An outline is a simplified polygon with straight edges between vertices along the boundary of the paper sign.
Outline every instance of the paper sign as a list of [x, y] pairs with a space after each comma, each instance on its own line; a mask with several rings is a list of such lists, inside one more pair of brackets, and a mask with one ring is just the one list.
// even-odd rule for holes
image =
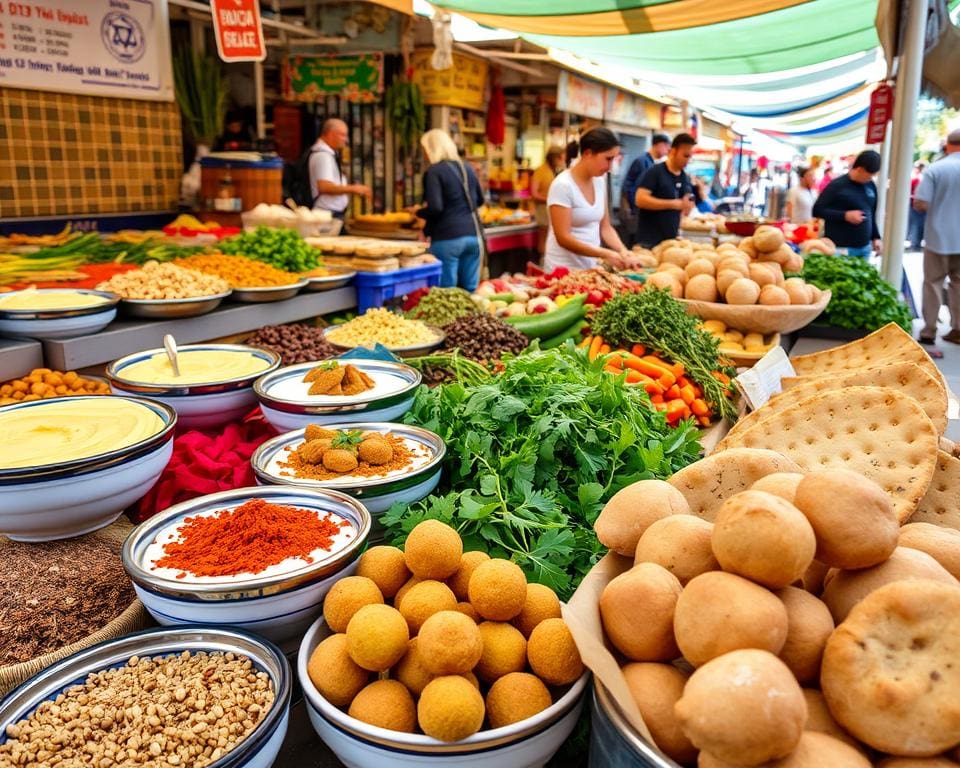
[[886, 136], [887, 126], [893, 115], [894, 91], [888, 84], [881, 84], [871, 95], [867, 124], [866, 144], [882, 143]]
[[264, 61], [266, 52], [259, 7], [259, 0], [211, 0], [211, 11], [219, 56], [224, 62]]
[[750, 369], [736, 377], [734, 381], [744, 396], [753, 411], [765, 404], [772, 396], [781, 392], [781, 378], [786, 377], [791, 377], [796, 375], [791, 363], [783, 347], [777, 346], [771, 350]]

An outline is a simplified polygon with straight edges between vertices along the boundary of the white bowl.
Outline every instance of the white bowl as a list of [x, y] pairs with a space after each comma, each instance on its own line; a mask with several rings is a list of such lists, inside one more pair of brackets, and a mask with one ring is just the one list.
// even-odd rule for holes
[[297, 674], [303, 690], [311, 723], [321, 738], [348, 768], [434, 768], [439, 765], [460, 768], [525, 768], [546, 764], [573, 731], [582, 710], [589, 672], [585, 672], [564, 694], [547, 709], [530, 718], [508, 726], [479, 732], [458, 742], [443, 742], [421, 734], [407, 734], [370, 725], [351, 717], [327, 701], [314, 686], [307, 672], [309, 658], [316, 646], [331, 633], [321, 616], [308, 631], [301, 645], [297, 660]]
[[[157, 481], [172, 455], [176, 413], [168, 406], [141, 398], [123, 397], [152, 409], [164, 422], [163, 430], [154, 435], [130, 446], [79, 460], [43, 466], [0, 470], [0, 532], [17, 541], [44, 541], [78, 536], [109, 525], [128, 507], [144, 496]], [[1, 410], [40, 407], [45, 403], [62, 403], [59, 398], [3, 406]], [[78, 396], [70, 399], [74, 402], [99, 396]]]
[[[131, 532], [123, 546], [121, 556], [138, 596], [155, 619], [163, 625], [202, 623], [243, 628], [279, 643], [296, 642], [321, 612], [324, 597], [336, 581], [356, 571], [357, 561], [369, 535], [372, 520], [363, 505], [342, 493], [285, 486], [262, 486], [210, 494], [169, 508], [147, 520]], [[149, 568], [150, 549], [160, 534], [190, 516], [236, 507], [253, 498], [260, 498], [269, 502], [333, 513], [352, 522], [356, 533], [351, 541], [328, 555], [294, 568], [270, 570], [245, 577], [183, 578], [161, 575]]]
[[344, 359], [342, 363], [356, 366], [372, 377], [376, 383], [375, 388], [354, 396], [308, 395], [310, 384], [302, 381], [304, 375], [320, 363], [314, 362], [291, 365], [262, 376], [253, 385], [265, 419], [281, 432], [303, 429], [310, 424], [327, 424], [394, 421], [403, 416], [411, 407], [422, 378], [418, 370], [404, 364], [372, 359]]
[[0, 335], [21, 338], [50, 339], [63, 339], [92, 334], [103, 329], [116, 317], [119, 298], [112, 293], [87, 289], [38, 289], [36, 293], [52, 294], [61, 293], [79, 293], [99, 296], [105, 299], [103, 303], [79, 307], [51, 309], [0, 309]]
[[163, 353], [164, 349], [151, 349], [126, 356], [110, 364], [106, 371], [112, 390], [119, 394], [134, 394], [164, 403], [177, 411], [180, 428], [206, 428], [220, 426], [240, 419], [256, 406], [257, 398], [253, 391], [253, 384], [256, 379], [276, 369], [280, 363], [280, 356], [274, 352], [244, 345], [207, 343], [180, 346], [179, 355], [202, 353], [206, 350], [235, 352], [255, 355], [269, 363], [266, 368], [253, 374], [226, 380], [207, 383], [182, 385], [145, 383], [128, 377], [124, 372], [129, 366]]
[[132, 656], [156, 656], [175, 655], [185, 650], [244, 654], [250, 658], [258, 670], [266, 672], [273, 683], [275, 699], [267, 713], [246, 739], [221, 758], [209, 764], [208, 768], [268, 768], [274, 763], [283, 743], [288, 726], [293, 677], [289, 664], [279, 648], [246, 632], [201, 626], [174, 629], [158, 628], [145, 630], [91, 646], [53, 664], [26, 681], [0, 702], [0, 743], [6, 742], [6, 727], [30, 715], [42, 702], [52, 700], [66, 688], [84, 681], [88, 674], [122, 665]]

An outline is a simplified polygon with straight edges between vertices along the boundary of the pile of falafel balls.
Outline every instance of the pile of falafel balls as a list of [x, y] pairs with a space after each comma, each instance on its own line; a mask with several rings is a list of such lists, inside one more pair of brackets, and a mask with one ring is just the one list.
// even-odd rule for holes
[[445, 742], [460, 741], [485, 727], [493, 729], [522, 721], [548, 708], [585, 670], [573, 638], [561, 616], [559, 599], [549, 587], [527, 581], [522, 569], [507, 559], [493, 559], [481, 551], [463, 552], [463, 542], [455, 529], [437, 520], [425, 520], [412, 529], [403, 548], [375, 545], [361, 556], [356, 574], [337, 581], [324, 600], [324, 619], [332, 633], [315, 648], [308, 662], [309, 677], [321, 695], [356, 719], [375, 726], [407, 733], [422, 733]]

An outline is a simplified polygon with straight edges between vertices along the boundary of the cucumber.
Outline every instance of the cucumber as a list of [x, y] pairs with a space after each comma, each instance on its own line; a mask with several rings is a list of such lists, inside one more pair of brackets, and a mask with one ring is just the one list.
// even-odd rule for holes
[[586, 294], [579, 294], [557, 310], [550, 312], [531, 315], [505, 317], [505, 321], [510, 324], [530, 338], [548, 339], [556, 335], [584, 317], [587, 311], [584, 305]]
[[561, 346], [569, 339], [577, 339], [581, 334], [582, 330], [588, 326], [588, 322], [584, 319], [580, 319], [560, 333], [541, 342], [540, 349], [549, 349]]
[[490, 301], [502, 301], [508, 303], [512, 303], [514, 300], [514, 293], [498, 293], [500, 294], [495, 294], [485, 297]]

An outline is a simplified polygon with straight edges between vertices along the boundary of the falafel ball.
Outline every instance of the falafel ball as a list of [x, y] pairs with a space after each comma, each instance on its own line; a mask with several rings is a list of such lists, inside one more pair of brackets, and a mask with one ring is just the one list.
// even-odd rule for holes
[[523, 635], [529, 639], [531, 633], [536, 626], [545, 619], [561, 617], [560, 601], [552, 589], [544, 585], [536, 583], [528, 583], [526, 589], [526, 599], [523, 607], [518, 615], [514, 617], [511, 623], [520, 630]]
[[474, 671], [480, 680], [490, 683], [509, 673], [525, 671], [527, 663], [527, 643], [521, 632], [508, 623], [485, 621], [478, 626], [483, 642], [483, 651]]
[[331, 440], [338, 435], [338, 431], [328, 429], [320, 425], [312, 424], [308, 424], [305, 429], [305, 440], [310, 441], [320, 439], [329, 439]]
[[355, 470], [358, 466], [357, 458], [352, 452], [342, 449], [331, 449], [323, 452], [322, 459], [324, 468], [332, 472], [343, 473], [347, 473]]
[[370, 683], [357, 694], [350, 705], [348, 715], [371, 725], [405, 733], [415, 733], [417, 724], [416, 706], [410, 692], [402, 683], [395, 680], [384, 679]]
[[454, 593], [459, 601], [468, 601], [468, 594], [469, 581], [473, 572], [479, 564], [490, 560], [489, 554], [481, 551], [471, 551], [462, 553], [459, 567], [455, 573], [447, 579], [447, 583]]
[[348, 653], [356, 664], [365, 669], [378, 672], [387, 670], [399, 661], [407, 651], [409, 636], [409, 630], [405, 619], [395, 608], [382, 604], [372, 604], [361, 607], [349, 621], [346, 631]]
[[487, 620], [496, 621], [509, 621], [518, 615], [526, 604], [527, 584], [525, 575], [518, 565], [506, 559], [492, 559], [477, 565], [470, 578], [468, 590], [469, 600], [480, 615]]
[[467, 616], [454, 610], [436, 612], [424, 622], [418, 634], [419, 646], [425, 667], [436, 676], [467, 673], [471, 671], [480, 659], [483, 651], [483, 641], [477, 624]]
[[487, 717], [491, 728], [497, 728], [519, 722], [535, 715], [551, 706], [552, 700], [549, 690], [539, 678], [532, 674], [522, 672], [508, 673], [493, 683], [486, 697]]
[[359, 458], [371, 465], [378, 466], [386, 464], [392, 460], [394, 452], [391, 443], [380, 437], [363, 440], [358, 447], [358, 452]]
[[583, 674], [584, 666], [572, 634], [562, 618], [551, 618], [543, 621], [532, 631], [527, 646], [527, 655], [532, 671], [548, 684], [557, 686], [571, 684]]
[[321, 695], [335, 706], [342, 707], [348, 706], [358, 692], [367, 685], [370, 679], [370, 672], [362, 668], [353, 661], [348, 652], [346, 634], [334, 634], [324, 639], [311, 653], [307, 666], [308, 676]]
[[412, 587], [424, 581], [424, 579], [421, 579], [415, 576], [411, 576], [396, 593], [393, 602], [394, 606], [398, 608], [402, 602], [403, 599]]
[[310, 464], [317, 465], [321, 465], [324, 453], [332, 448], [332, 441], [328, 439], [318, 439], [302, 443], [297, 449], [296, 452], [302, 461]]
[[456, 530], [438, 520], [428, 519], [420, 523], [410, 532], [404, 546], [406, 565], [414, 575], [423, 579], [444, 580], [456, 572], [460, 565], [463, 548], [462, 541]]
[[463, 601], [458, 603], [455, 610], [463, 614], [472, 619], [475, 623], [479, 624], [482, 620], [482, 618], [470, 602]]
[[331, 631], [341, 633], [345, 631], [350, 620], [361, 607], [371, 604], [384, 603], [383, 596], [375, 581], [363, 576], [348, 576], [337, 581], [324, 598], [323, 609], [324, 618]]
[[406, 653], [391, 670], [391, 676], [406, 686], [414, 697], [419, 697], [423, 689], [435, 676], [424, 665], [423, 656], [419, 649], [419, 641], [416, 637], [409, 640]]
[[416, 636], [424, 623], [429, 617], [441, 611], [455, 611], [457, 601], [451, 590], [442, 582], [431, 580], [427, 580], [414, 585], [404, 596], [399, 605], [400, 612], [408, 623], [411, 636]]
[[411, 575], [406, 566], [403, 553], [399, 548], [386, 545], [378, 545], [370, 548], [363, 553], [359, 559], [356, 574], [371, 580], [376, 584], [385, 599], [393, 598], [407, 581]]
[[417, 706], [419, 725], [425, 734], [439, 740], [449, 742], [459, 741], [479, 731], [483, 724], [485, 709], [483, 698], [479, 691], [468, 680], [460, 676], [445, 676], [434, 679], [424, 689]]

